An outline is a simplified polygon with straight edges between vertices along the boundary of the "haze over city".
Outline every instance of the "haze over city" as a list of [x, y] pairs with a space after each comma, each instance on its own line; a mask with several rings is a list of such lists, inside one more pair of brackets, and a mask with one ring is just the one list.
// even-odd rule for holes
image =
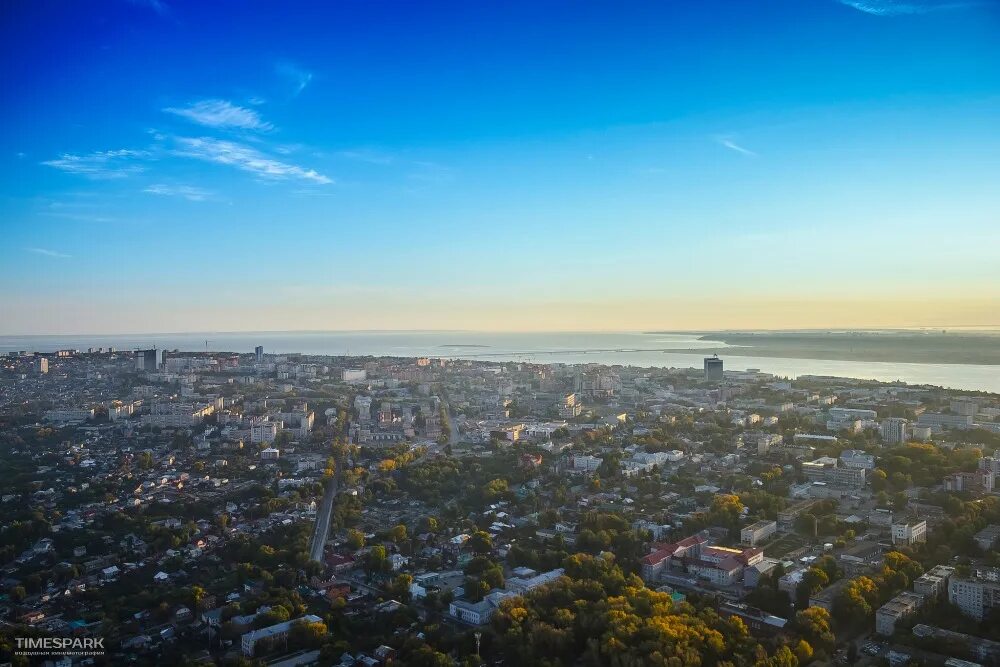
[[406, 0], [5, 0], [0, 10], [0, 492], [0, 667], [997, 667], [1000, 654], [1000, 0]]
[[0, 116], [0, 210], [4, 239], [0, 252], [0, 334], [360, 329], [583, 330], [948, 326], [1000, 325], [1000, 263], [998, 259], [1000, 68], [997, 3], [911, 0], [648, 3], [581, 7], [575, 3], [338, 3], [286, 6], [149, 1], [97, 3], [15, 2], [5, 6], [0, 43], [7, 95]]

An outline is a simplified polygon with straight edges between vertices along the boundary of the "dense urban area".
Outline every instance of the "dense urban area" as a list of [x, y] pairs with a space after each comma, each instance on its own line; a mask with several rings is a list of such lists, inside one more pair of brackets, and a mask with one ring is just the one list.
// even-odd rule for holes
[[[100, 349], [10, 353], [0, 362], [0, 661], [12, 664], [308, 665], [445, 667], [451, 665], [636, 666], [948, 665], [1000, 665], [1000, 452], [1000, 395], [819, 376], [790, 380], [753, 370], [724, 371], [724, 359], [710, 357], [697, 369], [272, 354], [258, 347], [252, 354]], [[33, 655], [24, 638], [71, 638], [94, 649]]]

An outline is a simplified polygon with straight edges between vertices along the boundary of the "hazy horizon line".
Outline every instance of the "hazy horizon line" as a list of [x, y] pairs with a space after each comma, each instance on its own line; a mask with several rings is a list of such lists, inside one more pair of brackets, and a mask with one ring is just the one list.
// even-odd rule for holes
[[953, 324], [947, 325], [817, 327], [773, 327], [769, 328], [753, 327], [742, 328], [724, 327], [685, 328], [679, 329], [656, 328], [640, 329], [535, 329], [511, 330], [462, 328], [458, 329], [319, 329], [233, 330], [169, 331], [78, 333], [0, 333], [1, 338], [109, 337], [143, 336], [221, 335], [319, 334], [323, 333], [342, 334], [439, 333], [480, 334], [570, 334], [575, 333], [602, 334], [641, 334], [645, 335], [668, 334], [784, 332], [927, 331], [955, 329], [987, 331], [1000, 331], [1000, 324], [988, 325], [971, 324], [967, 325]]

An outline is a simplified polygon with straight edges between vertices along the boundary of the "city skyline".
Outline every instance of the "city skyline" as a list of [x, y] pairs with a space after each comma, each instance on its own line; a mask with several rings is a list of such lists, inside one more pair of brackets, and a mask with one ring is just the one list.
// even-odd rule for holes
[[996, 254], [1000, 139], [995, 130], [1000, 111], [1000, 12], [995, 2], [777, 1], [757, 6], [731, 2], [581, 8], [565, 3], [488, 6], [436, 2], [420, 8], [387, 3], [282, 8], [123, 1], [98, 4], [30, 3], [8, 9], [1, 48], [10, 97], [2, 113], [0, 214], [5, 238], [0, 253], [0, 335], [182, 332], [186, 331], [363, 330], [598, 331], [996, 326], [1000, 305], [1000, 265]]

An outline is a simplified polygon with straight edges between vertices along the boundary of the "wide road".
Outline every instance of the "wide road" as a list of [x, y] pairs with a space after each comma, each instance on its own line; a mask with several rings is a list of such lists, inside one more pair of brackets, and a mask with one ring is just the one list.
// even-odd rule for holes
[[449, 439], [449, 444], [453, 445], [458, 444], [461, 438], [459, 430], [453, 415], [450, 409], [450, 406], [446, 401], [443, 407], [448, 415], [450, 428]]
[[326, 487], [317, 513], [315, 526], [310, 549], [310, 559], [322, 563], [324, 548], [329, 532], [334, 500], [339, 489], [340, 463], [337, 467], [337, 473], [327, 481]]

